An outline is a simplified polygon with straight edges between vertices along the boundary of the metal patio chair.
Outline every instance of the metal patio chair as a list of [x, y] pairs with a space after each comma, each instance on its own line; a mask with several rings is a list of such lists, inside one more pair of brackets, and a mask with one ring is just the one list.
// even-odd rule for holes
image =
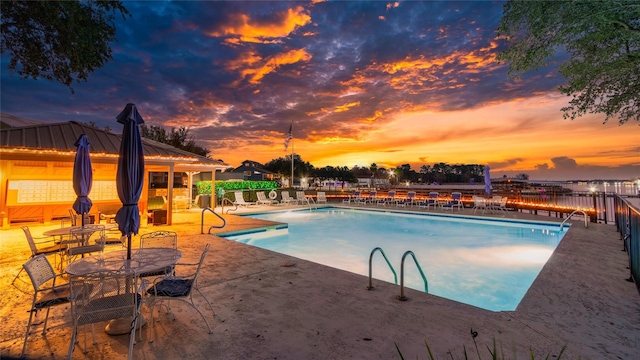
[[[154, 232], [143, 234], [140, 239], [140, 248], [169, 248], [178, 249], [178, 244], [177, 233], [172, 231], [154, 231]], [[159, 271], [147, 272], [139, 274], [140, 277], [147, 277], [167, 275], [174, 273], [175, 266], [169, 266]]]
[[[37, 241], [33, 237], [28, 226], [21, 226], [31, 251], [31, 259], [39, 255], [61, 255], [62, 251], [66, 250], [66, 245], [62, 244], [57, 244], [54, 240], [50, 239], [43, 241]], [[12, 284], [16, 281], [19, 276], [24, 269], [24, 267], [22, 267], [14, 278], [11, 283]], [[55, 256], [54, 258], [54, 266], [55, 264]], [[46, 244], [46, 246], [42, 246]]]
[[[151, 314], [150, 342], [153, 342], [154, 309], [156, 305], [162, 302], [176, 300], [184, 302], [197, 311], [204, 321], [210, 333], [213, 332], [204, 314], [196, 305], [193, 300], [193, 293], [195, 289], [205, 300], [215, 317], [215, 312], [211, 304], [198, 287], [198, 276], [210, 247], [207, 243], [198, 263], [177, 263], [176, 268], [184, 266], [193, 268], [196, 267], [195, 272], [188, 275], [175, 276], [169, 275], [155, 279], [152, 286], [146, 291], [149, 296], [147, 303], [149, 305]], [[170, 307], [167, 305], [167, 312], [170, 313]]]
[[79, 326], [85, 325], [85, 341], [83, 354], [88, 352], [87, 343], [86, 325], [91, 325], [93, 344], [97, 344], [95, 336], [95, 330], [93, 324], [115, 319], [131, 319], [131, 326], [128, 359], [132, 359], [133, 351], [133, 346], [135, 342], [135, 331], [140, 312], [142, 297], [138, 287], [138, 277], [132, 272], [111, 271], [91, 273], [81, 276], [73, 276], [70, 281], [70, 296], [73, 325], [72, 335], [67, 358], [71, 359], [75, 345]]
[[24, 357], [28, 338], [34, 315], [38, 310], [47, 309], [43, 327], [42, 335], [46, 335], [46, 329], [50, 308], [53, 306], [64, 304], [69, 302], [69, 284], [56, 285], [56, 281], [60, 275], [56, 273], [48, 260], [44, 254], [39, 254], [29, 260], [27, 263], [23, 264], [23, 268], [27, 273], [30, 279], [34, 289], [33, 299], [31, 304], [29, 320], [27, 326], [21, 357]]
[[67, 263], [71, 262], [73, 258], [79, 257], [84, 257], [84, 255], [104, 251], [105, 244], [103, 240], [105, 235], [104, 225], [95, 225], [85, 225], [85, 227], [78, 227], [70, 229], [70, 238], [67, 242], [68, 244], [67, 253]]

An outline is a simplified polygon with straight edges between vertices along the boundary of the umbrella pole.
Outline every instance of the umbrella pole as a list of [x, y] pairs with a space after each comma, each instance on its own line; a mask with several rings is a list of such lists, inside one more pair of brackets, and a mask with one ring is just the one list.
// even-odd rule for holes
[[132, 239], [132, 235], [130, 234], [128, 234], [127, 239], [127, 260], [130, 260], [131, 258]]

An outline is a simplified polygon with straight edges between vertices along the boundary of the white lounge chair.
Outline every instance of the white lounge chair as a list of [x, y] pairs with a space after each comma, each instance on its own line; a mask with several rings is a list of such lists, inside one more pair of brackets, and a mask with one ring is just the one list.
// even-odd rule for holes
[[258, 192], [256, 192], [257, 198], [257, 199], [256, 203], [259, 205], [271, 205], [276, 204], [279, 202], [276, 200], [272, 200], [267, 198], [263, 190]]
[[326, 193], [324, 192], [318, 192], [317, 195], [316, 203], [319, 204], [323, 203], [326, 204], [327, 202]]
[[474, 213], [479, 209], [481, 209], [483, 214], [487, 210], [487, 206], [486, 199], [482, 197], [478, 196], [473, 196], [474, 206], [473, 205]]
[[282, 191], [281, 194], [281, 204], [288, 205], [297, 203], [297, 199], [292, 198], [289, 193], [288, 191]]
[[241, 191], [234, 191], [235, 201], [232, 203], [238, 206], [245, 206], [256, 205], [256, 203], [254, 202], [246, 202], [243, 197], [243, 192]]
[[307, 198], [304, 191], [297, 191], [296, 194], [296, 200], [298, 204], [303, 205], [310, 205], [310, 201], [309, 198]]

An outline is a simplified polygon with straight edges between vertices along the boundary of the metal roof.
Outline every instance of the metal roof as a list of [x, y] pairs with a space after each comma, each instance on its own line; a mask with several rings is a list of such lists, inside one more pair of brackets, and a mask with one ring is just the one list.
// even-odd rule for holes
[[[0, 153], [4, 150], [19, 150], [69, 152], [76, 152], [75, 143], [81, 134], [86, 134], [90, 143], [90, 150], [92, 154], [118, 155], [121, 141], [121, 135], [97, 128], [85, 125], [74, 121], [69, 122], [46, 124], [42, 123], [28, 126], [5, 128], [0, 129]], [[177, 161], [183, 164], [188, 163], [206, 167], [211, 166], [221, 168], [230, 168], [230, 166], [221, 161], [212, 159], [182, 150], [175, 147], [148, 139], [142, 138], [145, 157], [157, 157]]]

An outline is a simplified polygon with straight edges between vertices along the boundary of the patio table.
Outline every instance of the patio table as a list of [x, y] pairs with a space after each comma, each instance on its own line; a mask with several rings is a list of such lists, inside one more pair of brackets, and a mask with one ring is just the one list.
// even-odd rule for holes
[[[62, 236], [69, 235], [72, 229], [79, 229], [83, 226], [69, 226], [67, 227], [63, 227], [45, 231], [43, 234], [45, 236]], [[76, 233], [90, 234], [98, 230], [98, 227], [93, 225], [85, 225], [84, 230], [78, 231]], [[107, 224], [103, 225], [100, 225], [100, 227], [104, 227], [104, 230], [110, 230], [118, 227], [118, 224]]]
[[[65, 272], [73, 276], [80, 276], [95, 272], [110, 271], [133, 271], [136, 273], [158, 271], [175, 264], [181, 259], [182, 255], [181, 251], [171, 248], [142, 248], [131, 251], [131, 259], [127, 260], [127, 250], [119, 250], [85, 257], [69, 264], [65, 267]], [[129, 333], [130, 329], [130, 321], [111, 321], [105, 328], [105, 332], [110, 335], [119, 335]], [[143, 326], [146, 322], [142, 316], [138, 322]]]

